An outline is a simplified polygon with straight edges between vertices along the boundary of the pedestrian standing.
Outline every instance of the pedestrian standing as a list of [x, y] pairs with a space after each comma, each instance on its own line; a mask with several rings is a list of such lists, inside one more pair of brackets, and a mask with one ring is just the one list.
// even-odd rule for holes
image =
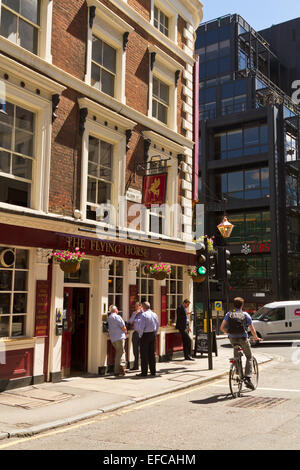
[[195, 360], [191, 357], [192, 341], [189, 334], [190, 330], [191, 332], [187, 310], [191, 302], [187, 299], [185, 299], [182, 305], [177, 308], [177, 315], [176, 328], [180, 331], [182, 339], [183, 345], [184, 359], [193, 361]]
[[111, 306], [108, 318], [109, 336], [116, 353], [115, 355], [114, 372], [115, 376], [125, 375], [126, 369], [125, 346], [125, 342], [127, 330], [123, 319], [118, 313], [118, 308], [115, 306]]
[[141, 374], [137, 374], [137, 376], [142, 377], [147, 377], [149, 366], [151, 376], [156, 376], [155, 346], [155, 342], [156, 336], [158, 332], [159, 326], [158, 318], [156, 314], [150, 309], [150, 304], [147, 302], [143, 302], [141, 316], [137, 326], [138, 331], [140, 339], [141, 365]]
[[129, 320], [129, 323], [134, 325], [133, 326], [134, 330], [132, 336], [132, 340], [134, 359], [134, 366], [130, 369], [133, 370], [138, 370], [139, 368], [140, 343], [140, 339], [138, 331], [138, 324], [140, 320], [142, 311], [142, 307], [140, 303], [141, 302], [136, 302], [135, 306], [135, 310], [132, 314]]

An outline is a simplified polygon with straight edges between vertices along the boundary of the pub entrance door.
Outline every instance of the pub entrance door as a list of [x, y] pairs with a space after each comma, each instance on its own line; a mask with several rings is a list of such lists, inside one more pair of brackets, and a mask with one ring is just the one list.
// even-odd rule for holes
[[62, 357], [61, 366], [63, 378], [76, 373], [83, 373], [87, 371], [88, 343], [88, 328], [89, 306], [89, 288], [81, 288], [65, 287], [64, 292], [64, 321], [62, 340]]

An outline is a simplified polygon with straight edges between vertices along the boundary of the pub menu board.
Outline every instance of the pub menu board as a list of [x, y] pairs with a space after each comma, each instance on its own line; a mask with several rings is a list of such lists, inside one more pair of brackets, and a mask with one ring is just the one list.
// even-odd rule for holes
[[166, 326], [167, 324], [167, 287], [165, 286], [161, 286], [161, 326]]
[[49, 308], [48, 310], [49, 302], [49, 281], [44, 281], [38, 280], [36, 286], [36, 304], [35, 327], [35, 337], [41, 337], [48, 336], [49, 332]]
[[[199, 332], [196, 336], [195, 341], [195, 353], [199, 353], [203, 354], [204, 353], [208, 353], [208, 334], [203, 332]], [[213, 330], [211, 334], [212, 338], [212, 353], [213, 351], [217, 357], [218, 354], [217, 349], [216, 332], [214, 331]]]

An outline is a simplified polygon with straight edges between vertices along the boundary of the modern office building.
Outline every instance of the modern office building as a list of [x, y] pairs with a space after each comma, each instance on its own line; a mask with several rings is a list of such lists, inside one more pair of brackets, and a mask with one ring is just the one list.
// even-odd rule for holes
[[234, 227], [231, 237], [225, 242], [231, 251], [232, 275], [227, 293], [221, 291], [216, 284], [212, 290], [212, 300], [225, 300], [228, 293], [230, 301], [237, 295], [245, 297], [247, 310], [252, 313], [261, 305], [273, 300], [300, 298], [300, 226], [299, 203], [299, 106], [292, 99], [296, 78], [300, 79], [299, 63], [296, 59], [300, 38], [300, 18], [257, 32], [238, 14], [225, 16], [200, 25], [198, 29], [195, 49], [199, 59], [199, 121], [200, 134], [199, 157], [199, 201], [205, 204], [205, 233], [216, 236], [216, 244], [225, 244], [216, 227], [226, 213]]

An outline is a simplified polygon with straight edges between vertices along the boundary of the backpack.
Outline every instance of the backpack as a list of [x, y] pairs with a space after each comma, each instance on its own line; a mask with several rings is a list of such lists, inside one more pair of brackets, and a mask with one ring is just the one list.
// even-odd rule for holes
[[228, 318], [228, 333], [231, 334], [239, 335], [243, 336], [247, 330], [246, 316], [243, 312], [239, 311], [233, 311], [235, 312], [230, 312]]

